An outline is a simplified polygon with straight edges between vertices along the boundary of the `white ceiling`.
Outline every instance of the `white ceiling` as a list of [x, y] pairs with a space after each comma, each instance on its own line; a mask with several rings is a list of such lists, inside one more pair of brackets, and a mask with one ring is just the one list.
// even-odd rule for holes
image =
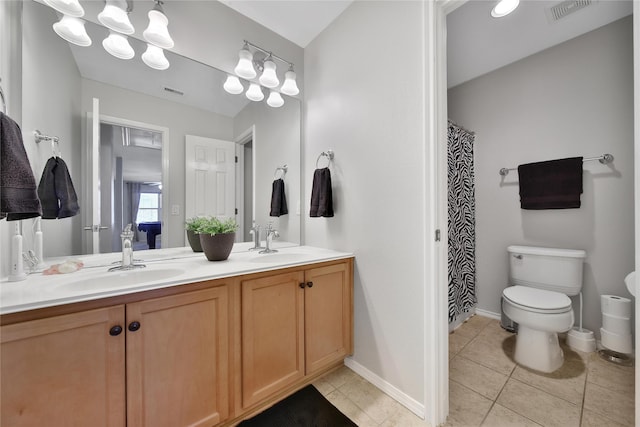
[[496, 1], [474, 0], [468, 2], [450, 14], [447, 20], [448, 87], [452, 87], [499, 68], [617, 20], [632, 13], [632, 1], [596, 0], [590, 5], [554, 22], [550, 21], [547, 17], [546, 9], [560, 3], [561, 0], [552, 1], [540, 0], [521, 0], [520, 5], [512, 14], [500, 19], [491, 18], [490, 12]]
[[261, 1], [251, 0], [219, 0], [224, 4], [264, 26], [301, 47], [305, 47], [351, 4], [353, 0], [266, 0]]

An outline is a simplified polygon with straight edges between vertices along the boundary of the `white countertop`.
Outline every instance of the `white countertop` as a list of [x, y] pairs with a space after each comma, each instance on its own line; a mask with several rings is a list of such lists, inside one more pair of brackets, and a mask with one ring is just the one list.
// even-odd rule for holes
[[84, 263], [84, 268], [74, 273], [50, 275], [46, 276], [40, 273], [30, 274], [27, 279], [19, 282], [0, 281], [0, 314], [6, 314], [139, 292], [207, 280], [227, 277], [352, 257], [354, 254], [306, 246], [290, 246], [285, 241], [273, 246], [279, 251], [275, 254], [261, 254], [247, 249], [254, 246], [250, 243], [237, 243], [227, 261], [208, 261], [203, 253], [195, 253], [188, 247], [140, 251], [134, 252], [134, 258], [141, 261], [147, 267], [128, 271], [107, 272], [112, 263], [121, 259], [120, 253], [66, 257], [58, 260], [71, 259], [81, 259]]

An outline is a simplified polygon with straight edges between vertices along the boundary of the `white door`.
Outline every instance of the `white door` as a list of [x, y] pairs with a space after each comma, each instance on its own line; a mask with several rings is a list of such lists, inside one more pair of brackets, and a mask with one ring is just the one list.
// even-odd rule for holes
[[83, 169], [84, 185], [83, 186], [82, 209], [84, 222], [83, 253], [90, 254], [96, 254], [100, 252], [100, 231], [109, 228], [101, 225], [100, 202], [99, 154], [100, 144], [100, 130], [99, 99], [93, 97], [92, 111], [87, 113], [87, 143], [83, 145], [84, 156]]
[[190, 218], [198, 216], [214, 216], [224, 218], [235, 218], [235, 142], [188, 135], [186, 135], [185, 172], [185, 218]]

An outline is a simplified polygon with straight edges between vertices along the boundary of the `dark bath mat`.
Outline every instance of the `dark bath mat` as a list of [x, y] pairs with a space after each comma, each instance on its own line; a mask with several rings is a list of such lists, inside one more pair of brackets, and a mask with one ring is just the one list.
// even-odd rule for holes
[[244, 421], [237, 427], [357, 427], [357, 425], [344, 415], [335, 407], [313, 386], [309, 385], [268, 409], [252, 418]]

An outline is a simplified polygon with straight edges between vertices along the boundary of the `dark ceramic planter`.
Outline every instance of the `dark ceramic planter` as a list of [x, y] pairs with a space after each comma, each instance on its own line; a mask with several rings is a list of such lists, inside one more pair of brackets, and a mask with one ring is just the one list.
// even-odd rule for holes
[[206, 234], [199, 234], [200, 242], [205, 255], [209, 261], [221, 261], [227, 259], [233, 247], [235, 239], [235, 232], [231, 233], [219, 234], [214, 235]]
[[199, 234], [191, 230], [186, 230], [187, 234], [188, 241], [190, 246], [194, 252], [203, 252], [203, 249], [200, 241]]

